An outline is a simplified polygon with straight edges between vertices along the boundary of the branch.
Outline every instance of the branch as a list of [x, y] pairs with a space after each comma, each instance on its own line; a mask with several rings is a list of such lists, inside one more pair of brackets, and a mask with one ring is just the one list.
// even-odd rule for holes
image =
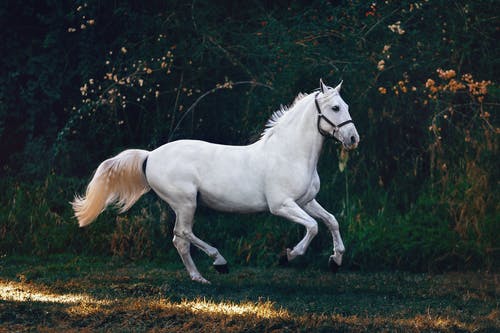
[[231, 82], [229, 86], [225, 84], [211, 89], [207, 91], [197, 98], [195, 102], [187, 109], [179, 120], [176, 125], [170, 133], [167, 142], [171, 141], [175, 132], [176, 132], [180, 125], [180, 124], [190, 112], [194, 110], [194, 109], [200, 102], [204, 98], [209, 95], [218, 91], [218, 90], [231, 88], [235, 86], [240, 85], [249, 84], [253, 86], [260, 86], [268, 88], [272, 90], [274, 88], [269, 85], [252, 80], [253, 81], [240, 81], [232, 83]]
[[363, 37], [360, 37], [364, 40], [371, 31], [380, 24], [388, 18], [393, 15], [397, 12], [401, 10], [401, 8], [397, 8], [387, 15], [379, 20], [373, 25], [364, 33]]

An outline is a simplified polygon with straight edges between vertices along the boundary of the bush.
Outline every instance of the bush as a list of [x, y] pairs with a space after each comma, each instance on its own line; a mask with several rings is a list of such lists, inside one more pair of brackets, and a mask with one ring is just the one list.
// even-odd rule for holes
[[[499, 174], [497, 163], [499, 128], [496, 109], [500, 95], [495, 81], [498, 70], [496, 27], [491, 23], [497, 4], [493, 1], [455, 4], [440, 0], [431, 2], [380, 2], [350, 1], [337, 5], [323, 1], [312, 5], [272, 3], [246, 4], [199, 1], [187, 4], [181, 1], [151, 3], [90, 1], [61, 4], [49, 2], [3, 3], [0, 7], [14, 33], [5, 37], [2, 65], [9, 74], [0, 78], [1, 191], [0, 250], [10, 253], [48, 254], [63, 251], [118, 255], [133, 258], [175, 254], [170, 246], [172, 214], [149, 195], [129, 213], [116, 219], [110, 210], [92, 228], [76, 229], [68, 203], [75, 192], [83, 191], [85, 181], [100, 162], [126, 148], [152, 149], [172, 139], [193, 138], [228, 144], [247, 144], [259, 135], [267, 118], [281, 104], [290, 103], [298, 92], [314, 90], [320, 77], [333, 84], [344, 78], [343, 93], [362, 139], [358, 150], [348, 154], [327, 142], [319, 166], [322, 179], [321, 203], [336, 214], [346, 239], [348, 262], [352, 267], [395, 267], [415, 270], [496, 267], [499, 245], [493, 231], [498, 230]], [[243, 218], [202, 212], [194, 230], [203, 238], [223, 248], [231, 249], [239, 263], [272, 265], [278, 252], [302, 238], [303, 229], [267, 215]], [[331, 236], [325, 232], [311, 246], [311, 254], [329, 255]], [[28, 32], [20, 22], [30, 22], [36, 28]], [[340, 159], [345, 172], [336, 171]]]

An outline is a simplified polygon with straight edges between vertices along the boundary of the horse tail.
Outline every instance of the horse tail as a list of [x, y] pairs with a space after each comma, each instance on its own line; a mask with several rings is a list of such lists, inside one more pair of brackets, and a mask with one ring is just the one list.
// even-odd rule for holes
[[122, 152], [116, 156], [106, 160], [100, 164], [96, 170], [94, 175], [87, 187], [85, 195], [83, 197], [76, 195], [73, 202], [71, 204], [80, 227], [83, 227], [93, 222], [101, 212], [105, 210], [107, 206], [113, 204], [118, 208], [120, 213], [127, 211], [141, 196], [150, 190], [145, 174], [145, 168], [149, 152], [144, 150], [131, 149]]

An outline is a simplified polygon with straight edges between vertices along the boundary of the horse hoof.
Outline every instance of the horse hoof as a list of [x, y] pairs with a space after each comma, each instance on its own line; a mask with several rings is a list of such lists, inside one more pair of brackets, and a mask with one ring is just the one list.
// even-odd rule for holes
[[224, 265], [213, 265], [215, 269], [216, 269], [218, 273], [223, 274], [228, 274], [229, 272], [228, 265], [226, 264], [222, 264]]
[[339, 268], [341, 266], [337, 264], [333, 259], [334, 258], [330, 258], [329, 261], [329, 267], [331, 272], [335, 274], [335, 272], [336, 274]]
[[287, 253], [286, 251], [282, 251], [284, 252], [280, 255], [279, 260], [279, 265], [282, 266], [287, 266], [289, 264], [288, 255], [287, 257]]
[[207, 280], [200, 275], [201, 276], [196, 275], [191, 277], [191, 280], [202, 284], [211, 284], [211, 282]]

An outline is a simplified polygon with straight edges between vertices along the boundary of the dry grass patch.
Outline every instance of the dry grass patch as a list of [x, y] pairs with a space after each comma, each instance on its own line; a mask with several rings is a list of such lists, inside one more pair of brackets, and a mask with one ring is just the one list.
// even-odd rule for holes
[[[364, 332], [392, 331], [403, 332], [488, 332], [497, 330], [500, 325], [500, 312], [498, 308], [498, 275], [479, 273], [454, 273], [439, 275], [396, 273], [344, 273], [334, 276], [325, 271], [269, 268], [265, 269], [236, 268], [228, 276], [209, 275], [214, 285], [204, 286], [191, 282], [179, 266], [168, 269], [160, 268], [153, 263], [130, 263], [82, 258], [72, 263], [59, 258], [37, 263], [31, 258], [25, 262], [2, 260], [0, 269], [0, 331], [49, 331], [174, 332], [324, 332], [341, 331]], [[79, 266], [79, 274], [73, 274], [74, 264]]]

